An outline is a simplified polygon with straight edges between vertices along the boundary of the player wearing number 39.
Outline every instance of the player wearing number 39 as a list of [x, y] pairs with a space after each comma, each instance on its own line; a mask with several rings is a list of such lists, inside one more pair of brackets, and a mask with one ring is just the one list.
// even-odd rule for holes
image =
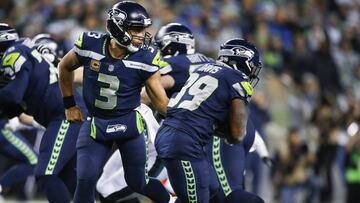
[[[193, 202], [198, 202], [202, 203], [209, 202], [213, 187], [213, 180], [216, 175], [208, 161], [204, 148], [212, 136], [214, 131], [214, 126], [221, 126], [217, 129], [226, 129], [229, 125], [229, 132], [225, 131], [218, 133], [224, 136], [228, 143], [238, 143], [242, 141], [245, 135], [247, 120], [247, 114], [246, 105], [249, 101], [252, 93], [252, 87], [250, 83], [256, 79], [260, 69], [261, 65], [258, 59], [259, 55], [255, 47], [245, 40], [241, 39], [233, 39], [226, 42], [220, 49], [219, 59], [214, 63], [210, 62], [199, 66], [191, 73], [189, 78], [179, 93], [173, 95], [169, 102], [167, 112], [167, 116], [156, 137], [155, 144], [159, 157], [163, 159], [168, 172], [169, 178], [175, 192], [182, 203]], [[250, 65], [247, 67], [238, 66], [244, 59]]]
[[141, 115], [135, 109], [140, 106], [140, 96], [141, 88], [145, 85], [150, 98], [156, 109], [164, 115], [168, 101], [165, 92], [160, 83], [160, 74], [157, 69], [160, 58], [160, 54], [148, 46], [150, 42], [150, 34], [146, 32], [146, 28], [151, 25], [151, 20], [146, 10], [140, 5], [134, 2], [123, 1], [114, 5], [108, 12], [107, 27], [107, 34], [92, 32], [88, 32], [81, 34], [75, 43], [75, 47], [67, 54], [59, 64], [60, 74], [60, 84], [66, 109], [66, 117], [71, 122], [79, 122], [83, 120], [82, 114], [74, 102], [72, 95], [72, 72], [80, 66], [84, 66], [83, 93], [89, 116], [84, 122], [80, 131], [77, 147], [77, 186], [74, 199], [74, 203], [94, 203], [96, 182], [109, 155], [113, 142], [117, 146], [122, 157], [125, 180], [131, 189], [148, 197], [157, 203], [168, 202], [170, 196], [159, 181], [148, 176], [147, 162], [147, 145], [148, 139], [144, 134], [144, 129]]
[[[23, 112], [34, 117], [36, 121], [46, 128], [44, 135], [41, 141], [37, 166], [35, 168], [35, 173], [39, 185], [45, 192], [50, 203], [70, 203], [71, 198], [71, 194], [75, 189], [75, 181], [71, 181], [75, 178], [76, 142], [81, 124], [70, 123], [65, 120], [64, 107], [61, 94], [58, 83], [57, 68], [39, 53], [33, 43], [30, 39], [19, 39], [14, 29], [5, 24], [0, 24], [0, 60], [2, 56], [0, 71], [0, 112], [10, 111], [12, 116]], [[85, 107], [79, 94], [75, 93], [74, 95], [80, 107]], [[9, 108], [9, 106], [17, 106], [16, 110]], [[8, 114], [0, 116], [10, 116]]]

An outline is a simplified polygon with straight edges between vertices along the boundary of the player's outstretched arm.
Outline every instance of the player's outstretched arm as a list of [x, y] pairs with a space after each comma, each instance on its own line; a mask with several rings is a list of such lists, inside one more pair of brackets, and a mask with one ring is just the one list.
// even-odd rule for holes
[[246, 127], [248, 116], [245, 102], [239, 99], [233, 99], [231, 104], [230, 119], [230, 128], [231, 134], [229, 138], [227, 140], [229, 143], [234, 144], [241, 142], [244, 138], [246, 134]]
[[[160, 80], [161, 84], [165, 90], [171, 89], [175, 84], [175, 81], [173, 77], [169, 75], [163, 75], [165, 76], [161, 76]], [[151, 101], [146, 91], [142, 91], [141, 94], [141, 103], [143, 103], [147, 105], [150, 105]]]
[[75, 100], [73, 96], [73, 90], [74, 70], [81, 66], [80, 62], [79, 62], [75, 53], [72, 49], [64, 57], [60, 62], [58, 66], [59, 70], [59, 83], [62, 95], [63, 95], [65, 110], [66, 119], [71, 122], [80, 122], [84, 121], [84, 119], [80, 109], [76, 106]]
[[159, 72], [156, 73], [151, 76], [151, 77], [146, 80], [146, 91], [151, 101], [151, 102], [154, 106], [161, 114], [166, 115], [167, 105], [169, 101], [168, 97], [167, 97], [164, 89], [160, 81], [160, 77], [161, 77]]

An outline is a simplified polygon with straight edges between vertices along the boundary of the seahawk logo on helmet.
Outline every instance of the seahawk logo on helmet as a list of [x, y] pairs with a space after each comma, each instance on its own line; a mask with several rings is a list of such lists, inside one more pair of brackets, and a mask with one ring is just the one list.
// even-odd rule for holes
[[229, 40], [222, 45], [221, 45], [218, 57], [219, 61], [221, 61], [229, 66], [234, 69], [242, 72], [249, 77], [250, 82], [254, 88], [259, 80], [258, 75], [262, 67], [258, 50], [257, 51], [256, 47], [249, 42], [243, 39], [237, 38]]
[[250, 58], [254, 57], [254, 52], [251, 50], [244, 47], [236, 47], [232, 49], [233, 51], [233, 55], [235, 55], [248, 58], [248, 59], [252, 59]]
[[127, 17], [127, 14], [124, 12], [118, 9], [113, 9], [111, 10], [110, 10], [108, 14], [109, 14], [109, 18], [114, 20], [119, 25], [123, 25], [123, 23]]

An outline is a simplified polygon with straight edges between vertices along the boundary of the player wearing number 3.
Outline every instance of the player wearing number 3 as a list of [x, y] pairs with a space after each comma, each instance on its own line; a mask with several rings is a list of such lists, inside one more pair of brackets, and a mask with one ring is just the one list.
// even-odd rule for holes
[[[249, 102], [252, 91], [251, 81], [256, 80], [259, 70], [258, 65], [251, 60], [254, 56], [258, 57], [258, 53], [255, 47], [245, 40], [241, 39], [233, 39], [226, 42], [222, 47], [219, 60], [214, 63], [211, 62], [201, 65], [194, 70], [180, 92], [172, 96], [169, 102], [167, 112], [167, 116], [156, 137], [155, 144], [158, 155], [164, 160], [168, 173], [169, 178], [175, 192], [182, 203], [193, 202], [205, 203], [209, 201], [213, 187], [213, 180], [216, 175], [211, 167], [206, 155], [205, 146], [209, 141], [213, 134], [214, 126], [219, 125], [229, 125], [229, 132], [223, 132], [228, 143], [238, 143], [242, 141], [245, 135], [247, 120], [246, 104]], [[248, 58], [249, 69], [247, 73], [242, 72], [244, 67], [239, 67], [237, 61], [244, 58]]]
[[109, 10], [107, 22], [107, 34], [89, 32], [81, 34], [75, 43], [75, 47], [67, 54], [59, 64], [60, 74], [60, 84], [66, 109], [66, 117], [71, 122], [78, 122], [83, 121], [82, 113], [76, 105], [72, 96], [72, 72], [80, 66], [84, 66], [83, 93], [89, 116], [84, 122], [80, 131], [77, 147], [77, 186], [74, 199], [74, 203], [94, 203], [95, 185], [114, 141], [121, 154], [124, 168], [125, 180], [131, 189], [150, 198], [155, 202], [161, 203], [169, 201], [169, 195], [158, 180], [148, 177], [147, 170], [147, 139], [144, 135], [142, 116], [135, 110], [140, 104], [140, 91], [144, 84], [155, 108], [165, 115], [168, 101], [165, 92], [160, 83], [160, 74], [157, 66], [161, 55], [148, 46], [150, 42], [150, 35], [146, 32], [146, 28], [151, 25], [151, 20], [145, 9], [139, 4], [128, 1], [124, 1], [116, 4]]

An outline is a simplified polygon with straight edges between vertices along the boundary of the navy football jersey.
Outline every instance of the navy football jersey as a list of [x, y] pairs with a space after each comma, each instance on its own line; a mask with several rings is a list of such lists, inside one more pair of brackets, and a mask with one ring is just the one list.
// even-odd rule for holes
[[[2, 59], [0, 68], [2, 80], [8, 80], [7, 84], [0, 89], [0, 105], [15, 104], [20, 104], [28, 115], [32, 115], [36, 121], [46, 127], [49, 121], [56, 117], [64, 118], [64, 110], [61, 93], [59, 88], [57, 70], [55, 66], [40, 55], [29, 39], [19, 40], [11, 47], [6, 50]], [[81, 99], [78, 94], [76, 96], [77, 100]]]
[[217, 63], [210, 63], [204, 64], [196, 69], [190, 76], [186, 83], [179, 93], [173, 95], [168, 104], [167, 117], [164, 122], [165, 125], [169, 125], [175, 128], [180, 129], [188, 133], [190, 138], [204, 146], [212, 135], [214, 124], [228, 122], [228, 115], [231, 105], [231, 101], [236, 98], [240, 99], [247, 103], [253, 93], [253, 89], [249, 83], [246, 75], [239, 71], [235, 71], [225, 64], [219, 62]]
[[138, 52], [127, 55], [124, 59], [116, 59], [111, 56], [108, 49], [110, 41], [110, 37], [104, 33], [90, 32], [86, 32], [81, 34], [75, 43], [74, 50], [80, 63], [84, 65], [83, 93], [84, 99], [90, 115], [103, 118], [114, 118], [128, 113], [140, 105], [140, 95], [141, 89], [148, 78], [158, 71], [158, 65], [160, 58], [160, 53], [152, 48], [146, 49], [140, 49]]
[[183, 54], [175, 56], [164, 57], [162, 61], [160, 63], [160, 71], [161, 75], [169, 75], [173, 77], [175, 82], [173, 87], [167, 90], [166, 91], [167, 95], [169, 98], [175, 93], [179, 92], [189, 77], [190, 73], [202, 64], [212, 62], [214, 62], [214, 60], [203, 55], [199, 53], [194, 53], [196, 54], [189, 54], [191, 55]]

